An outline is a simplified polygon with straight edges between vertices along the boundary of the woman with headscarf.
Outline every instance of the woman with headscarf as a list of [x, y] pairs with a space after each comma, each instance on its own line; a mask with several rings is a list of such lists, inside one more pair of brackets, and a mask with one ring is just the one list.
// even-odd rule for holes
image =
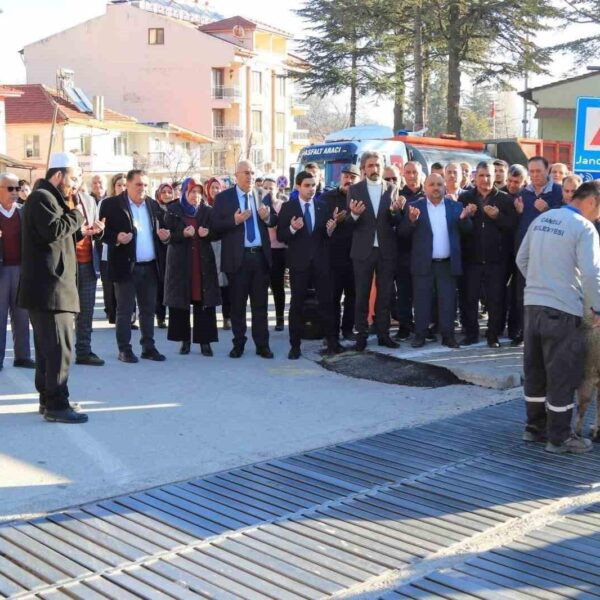
[[[217, 240], [212, 242], [213, 249], [215, 256], [222, 301], [223, 330], [231, 330], [231, 307], [230, 303], [228, 282], [226, 274], [221, 271], [221, 241]], [[212, 207], [215, 198], [224, 188], [220, 180], [215, 177], [212, 177], [206, 181], [204, 186], [205, 192], [205, 202]]]
[[[211, 342], [218, 341], [215, 307], [221, 303], [220, 291], [214, 253], [210, 242], [213, 237], [211, 230], [211, 216], [212, 208], [207, 204], [201, 202], [202, 186], [199, 180], [194, 178], [187, 178], [182, 185], [182, 194], [179, 201], [168, 204], [165, 222], [171, 233], [167, 251], [164, 298], [164, 304], [169, 307], [168, 340], [181, 342], [180, 354], [190, 353], [191, 340], [200, 344], [202, 356], [212, 356]], [[190, 328], [190, 304], [193, 312], [193, 329]]]
[[[167, 246], [162, 243], [159, 247], [159, 251], [162, 255], [157, 264], [162, 266], [162, 271], [159, 275], [159, 279], [157, 289], [156, 314], [158, 329], [166, 329], [166, 307], [163, 302], [165, 269], [166, 261]], [[156, 191], [155, 198], [158, 204], [164, 212], [163, 216], [166, 216], [167, 207], [171, 203], [175, 201], [174, 193], [172, 185], [168, 183], [162, 183]]]

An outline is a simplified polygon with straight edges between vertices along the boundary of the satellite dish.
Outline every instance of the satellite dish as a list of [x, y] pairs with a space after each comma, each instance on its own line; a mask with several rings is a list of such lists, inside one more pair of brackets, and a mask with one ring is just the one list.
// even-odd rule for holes
[[239, 25], [237, 25], [233, 27], [232, 32], [235, 38], [242, 39], [245, 37], [245, 32], [243, 27]]

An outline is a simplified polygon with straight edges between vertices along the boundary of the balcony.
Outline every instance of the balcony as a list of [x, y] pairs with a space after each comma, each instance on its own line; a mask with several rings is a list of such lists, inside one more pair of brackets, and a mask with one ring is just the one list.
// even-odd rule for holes
[[232, 102], [236, 102], [240, 101], [242, 95], [241, 92], [241, 88], [238, 86], [233, 86], [213, 85], [212, 90], [212, 99], [225, 100]]
[[219, 125], [213, 127], [213, 137], [218, 140], [238, 141], [243, 139], [244, 135], [243, 129], [238, 126]]
[[143, 169], [151, 172], [154, 171], [168, 170], [169, 164], [167, 153], [163, 152], [151, 152], [145, 155], [141, 155], [135, 151], [133, 154], [133, 169]]
[[296, 149], [310, 144], [309, 130], [301, 129], [303, 130], [297, 130], [290, 132], [290, 141], [293, 147]]
[[292, 96], [290, 99], [290, 108], [292, 116], [303, 116], [307, 114], [309, 110], [309, 106], [300, 98], [296, 96]]

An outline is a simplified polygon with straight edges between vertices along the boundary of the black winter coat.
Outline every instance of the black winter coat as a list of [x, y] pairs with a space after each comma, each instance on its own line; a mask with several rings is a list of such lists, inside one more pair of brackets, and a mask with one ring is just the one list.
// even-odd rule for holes
[[[192, 239], [183, 237], [183, 230], [185, 229], [184, 212], [179, 202], [173, 202], [168, 205], [165, 217], [165, 225], [170, 230], [171, 234], [167, 249], [165, 278], [163, 302], [165, 306], [183, 309], [189, 309], [191, 302], [191, 255]], [[213, 234], [212, 225], [212, 207], [201, 203], [196, 214], [196, 229], [201, 226], [209, 229], [209, 236], [200, 240], [201, 248], [201, 275], [202, 299], [204, 307], [214, 307], [221, 304], [221, 296], [215, 258], [211, 242], [218, 238]]]
[[60, 311], [78, 313], [80, 309], [77, 279], [76, 241], [81, 235], [80, 231], [84, 221], [83, 215], [77, 210], [71, 210], [59, 190], [46, 180], [42, 180], [38, 188], [29, 197], [23, 209], [22, 218], [22, 260], [17, 302], [20, 307], [32, 310], [49, 311]]

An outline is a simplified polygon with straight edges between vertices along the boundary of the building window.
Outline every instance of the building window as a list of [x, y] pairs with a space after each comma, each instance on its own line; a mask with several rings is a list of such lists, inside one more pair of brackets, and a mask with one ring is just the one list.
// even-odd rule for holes
[[80, 154], [88, 156], [91, 155], [91, 145], [92, 139], [91, 135], [81, 135], [79, 139], [79, 146], [78, 150]]
[[224, 69], [220, 68], [212, 68], [212, 84], [213, 98], [218, 99], [223, 99], [224, 81]]
[[285, 150], [283, 149], [276, 149], [275, 152], [275, 156], [276, 166], [279, 171], [282, 172], [285, 170]]
[[114, 156], [124, 156], [128, 155], [128, 150], [127, 137], [123, 135], [114, 138], [113, 142], [114, 152]]
[[25, 150], [24, 154], [26, 158], [40, 158], [40, 142], [39, 135], [26, 135], [24, 139], [24, 146]]
[[148, 28], [148, 45], [164, 45], [164, 28]]
[[251, 114], [251, 119], [252, 129], [251, 127], [252, 132], [262, 133], [262, 111], [257, 110], [253, 110]]
[[285, 113], [281, 112], [277, 112], [276, 115], [276, 129], [277, 133], [284, 133], [285, 131]]
[[183, 150], [185, 153], [190, 154], [192, 150], [191, 143], [190, 141], [184, 141], [182, 145]]
[[285, 97], [286, 95], [286, 77], [284, 76], [278, 75], [276, 78], [277, 93], [279, 97]]
[[261, 149], [252, 149], [251, 152], [251, 162], [259, 169], [263, 167], [264, 157], [263, 150]]
[[226, 165], [227, 151], [212, 151], [212, 167], [214, 172], [219, 173], [224, 173], [226, 170]]
[[258, 71], [252, 71], [252, 76], [251, 80], [252, 86], [252, 93], [257, 94], [263, 94], [262, 83], [262, 72]]

